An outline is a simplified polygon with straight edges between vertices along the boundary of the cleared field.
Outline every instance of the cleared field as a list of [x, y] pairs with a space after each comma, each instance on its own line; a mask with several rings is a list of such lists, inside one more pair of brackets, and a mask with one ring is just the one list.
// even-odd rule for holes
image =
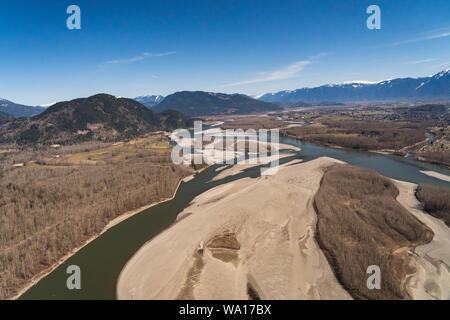
[[138, 157], [157, 157], [168, 153], [171, 149], [167, 142], [167, 139], [163, 136], [158, 134], [123, 142], [100, 145], [92, 150], [89, 149], [78, 152], [72, 153], [71, 147], [60, 147], [52, 149], [49, 156], [39, 156], [37, 160], [30, 161], [25, 165], [30, 166], [38, 166], [42, 167], [51, 166], [70, 166], [89, 165], [104, 164], [127, 160]]

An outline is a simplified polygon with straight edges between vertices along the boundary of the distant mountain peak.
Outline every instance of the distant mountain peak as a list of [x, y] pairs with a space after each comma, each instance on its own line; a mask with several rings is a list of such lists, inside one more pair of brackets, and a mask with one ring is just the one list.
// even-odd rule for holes
[[450, 73], [450, 68], [448, 68], [433, 76], [433, 78], [438, 79], [439, 79], [443, 77], [448, 76]]
[[302, 101], [306, 102], [321, 101], [351, 102], [366, 101], [422, 100], [424, 99], [441, 100], [450, 99], [450, 69], [446, 69], [432, 76], [419, 78], [404, 78], [388, 79], [374, 82], [370, 81], [350, 81], [338, 84], [328, 84], [311, 88], [303, 88], [295, 90], [286, 90], [273, 93], [268, 93], [259, 97], [258, 99], [267, 102], [278, 102], [276, 103]]
[[162, 101], [164, 98], [164, 96], [160, 95], [142, 95], [144, 96], [139, 96], [133, 99], [135, 100], [142, 103], [142, 101], [145, 102], [149, 102], [149, 101], [158, 103]]
[[11, 115], [17, 118], [22, 117], [30, 117], [38, 114], [44, 111], [46, 109], [42, 107], [29, 106], [18, 104], [6, 99], [2, 98], [0, 98], [0, 111]]
[[159, 103], [164, 100], [164, 96], [160, 95], [145, 95], [134, 98], [134, 100], [139, 102], [145, 105], [146, 107], [151, 108], [152, 108]]

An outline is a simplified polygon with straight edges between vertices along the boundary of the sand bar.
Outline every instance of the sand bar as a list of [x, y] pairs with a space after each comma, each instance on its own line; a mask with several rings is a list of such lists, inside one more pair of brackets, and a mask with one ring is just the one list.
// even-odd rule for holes
[[125, 266], [118, 281], [117, 294], [120, 299], [249, 299], [249, 286], [261, 299], [352, 299], [337, 281], [325, 257], [314, 239], [316, 216], [312, 203], [313, 198], [319, 187], [324, 168], [340, 161], [325, 157], [308, 162], [282, 165], [276, 175], [242, 179], [218, 186], [200, 195], [179, 215], [178, 222], [142, 247]]
[[433, 171], [419, 171], [422, 173], [429, 176], [445, 181], [450, 182], [450, 176], [437, 172]]

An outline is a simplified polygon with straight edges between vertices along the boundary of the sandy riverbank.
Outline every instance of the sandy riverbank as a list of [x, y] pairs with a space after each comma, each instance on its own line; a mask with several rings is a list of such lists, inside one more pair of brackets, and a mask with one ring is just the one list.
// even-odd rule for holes
[[423, 212], [421, 205], [415, 196], [416, 184], [393, 180], [400, 192], [397, 200], [413, 214], [418, 219], [433, 230], [434, 234], [433, 240], [430, 243], [416, 247], [414, 251], [411, 255], [412, 259], [411, 264], [418, 271], [407, 279], [405, 286], [408, 293], [414, 299], [435, 299], [450, 300], [450, 230], [443, 221]]
[[[282, 165], [276, 175], [242, 179], [216, 187], [198, 196], [180, 215], [177, 223], [143, 246], [126, 265], [119, 278], [117, 292], [118, 299], [248, 299], [248, 286], [262, 299], [352, 299], [338, 283], [325, 257], [314, 239], [316, 216], [312, 203], [313, 198], [319, 187], [324, 167], [341, 161], [325, 157], [304, 163], [293, 162]], [[232, 170], [239, 170], [238, 165]]]

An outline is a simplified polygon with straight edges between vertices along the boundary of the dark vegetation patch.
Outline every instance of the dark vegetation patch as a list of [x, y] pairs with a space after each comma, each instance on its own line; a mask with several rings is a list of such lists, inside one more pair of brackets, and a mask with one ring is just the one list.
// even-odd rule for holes
[[231, 233], [228, 233], [223, 235], [215, 237], [211, 241], [208, 245], [208, 248], [217, 248], [228, 249], [239, 250], [240, 248], [240, 244], [237, 239], [235, 235]]
[[250, 301], [251, 300], [261, 300], [260, 296], [250, 283], [248, 283], [247, 286], [247, 293]]
[[422, 105], [410, 108], [406, 107], [399, 108], [395, 109], [396, 113], [403, 119], [411, 121], [428, 121], [432, 120], [434, 121], [439, 120], [448, 122], [450, 120], [450, 116], [448, 112], [448, 108], [444, 105], [440, 104], [425, 104], [427, 105]]
[[[404, 299], [409, 298], [403, 288], [407, 274], [413, 272], [408, 268], [409, 260], [408, 251], [418, 245], [426, 243], [432, 240], [433, 234], [431, 230], [419, 221], [395, 200], [399, 192], [391, 181], [372, 170], [344, 165], [338, 165], [329, 168], [325, 173], [319, 190], [315, 198], [315, 207], [318, 215], [317, 232], [316, 236], [319, 244], [333, 269], [337, 278], [347, 291], [356, 299]], [[381, 270], [381, 290], [368, 290], [366, 283], [369, 276], [366, 272], [369, 265], [378, 265]]]
[[426, 150], [422, 152], [416, 154], [420, 160], [424, 160], [428, 162], [434, 163], [447, 166], [449, 169], [450, 167], [450, 149], [445, 150], [444, 148], [441, 148], [437, 150], [436, 149], [432, 150]]
[[443, 187], [439, 187], [427, 184], [420, 184], [416, 191], [416, 196], [423, 205], [425, 211], [429, 213], [433, 216], [437, 218], [442, 219], [450, 228], [450, 189]]

